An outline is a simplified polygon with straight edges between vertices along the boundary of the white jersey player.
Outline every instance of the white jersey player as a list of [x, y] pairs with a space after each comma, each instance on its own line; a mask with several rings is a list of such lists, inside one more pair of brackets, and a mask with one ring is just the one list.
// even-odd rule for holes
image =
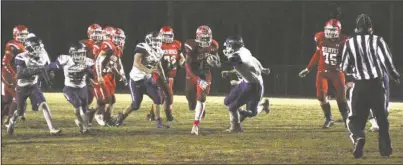
[[[232, 88], [228, 96], [225, 98], [224, 103], [229, 108], [230, 114], [230, 128], [226, 131], [233, 132], [242, 132], [241, 122], [247, 117], [253, 117], [263, 110], [265, 110], [268, 114], [269, 110], [269, 100], [265, 99], [259, 107], [259, 103], [262, 99], [264, 91], [263, 81], [262, 74], [269, 74], [270, 70], [267, 68], [263, 68], [260, 62], [256, 58], [252, 56], [251, 52], [245, 47], [243, 41], [241, 37], [228, 37], [224, 45], [225, 49], [223, 50], [224, 54], [228, 59], [230, 63], [235, 69], [231, 71], [225, 71], [222, 73], [224, 77], [230, 72], [235, 72], [241, 77], [239, 83], [237, 83], [235, 87]], [[242, 110], [241, 107], [246, 104], [246, 110]]]
[[51, 63], [50, 66], [51, 69], [63, 69], [65, 79], [63, 93], [66, 99], [74, 106], [76, 118], [76, 125], [80, 128], [80, 132], [84, 133], [88, 132], [88, 119], [86, 111], [88, 104], [88, 92], [86, 81], [87, 73], [91, 73], [91, 68], [94, 64], [93, 60], [87, 57], [87, 47], [80, 42], [79, 43], [72, 45], [69, 50], [69, 55], [61, 55], [57, 58], [56, 62]]
[[39, 77], [44, 78], [46, 85], [51, 85], [49, 76], [45, 67], [46, 60], [44, 57], [44, 53], [43, 48], [41, 45], [41, 41], [36, 37], [31, 37], [26, 40], [24, 44], [26, 51], [17, 55], [15, 59], [15, 63], [17, 67], [17, 82], [16, 95], [17, 109], [10, 120], [7, 127], [7, 131], [10, 135], [14, 133], [14, 129], [16, 121], [19, 116], [23, 116], [25, 109], [25, 102], [28, 97], [31, 97], [33, 101], [33, 105], [40, 107], [43, 111], [44, 116], [48, 125], [51, 134], [60, 134], [62, 130], [55, 129], [53, 126], [50, 113], [50, 109], [46, 102], [44, 95], [39, 87], [38, 82]]
[[153, 32], [148, 34], [147, 34], [145, 39], [146, 43], [139, 43], [136, 47], [135, 51], [133, 67], [130, 73], [130, 77], [129, 86], [132, 98], [132, 102], [130, 106], [125, 109], [123, 113], [119, 113], [117, 119], [115, 123], [116, 126], [120, 126], [125, 118], [133, 111], [139, 110], [143, 97], [143, 95], [146, 94], [151, 98], [156, 106], [155, 111], [156, 120], [158, 129], [163, 127], [162, 122], [160, 115], [160, 105], [162, 104], [162, 100], [156, 80], [152, 76], [153, 73], [161, 73], [162, 68], [160, 62], [163, 56], [163, 50], [161, 49], [162, 41], [161, 36], [159, 32]]

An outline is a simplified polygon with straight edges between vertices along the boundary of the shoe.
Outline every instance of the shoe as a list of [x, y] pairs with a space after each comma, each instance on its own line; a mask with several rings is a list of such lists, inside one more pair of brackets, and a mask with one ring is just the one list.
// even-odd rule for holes
[[372, 127], [368, 130], [371, 132], [379, 132], [379, 127]]
[[263, 107], [262, 110], [263, 111], [265, 111], [267, 115], [268, 114], [270, 113], [270, 108], [269, 99], [264, 99], [263, 103], [262, 103], [259, 105]]
[[101, 126], [105, 126], [106, 124], [103, 118], [103, 115], [101, 114], [95, 114], [94, 118], [96, 119], [97, 123]]
[[239, 132], [243, 132], [243, 129], [240, 123], [236, 124], [231, 124], [231, 126], [229, 128], [224, 131], [226, 132], [236, 133]]
[[84, 128], [83, 127], [83, 126], [79, 121], [78, 119], [73, 120], [75, 121], [76, 126], [78, 126], [80, 130], [80, 133], [82, 133]]
[[121, 112], [119, 112], [117, 116], [115, 122], [114, 120], [114, 125], [118, 127], [122, 125], [123, 123], [124, 118], [124, 114]]
[[198, 136], [199, 134], [199, 126], [193, 125], [193, 127], [191, 131], [191, 134], [194, 135]]
[[14, 118], [12, 117], [9, 122], [7, 126], [6, 124], [7, 132], [9, 135], [13, 135], [16, 122], [12, 119]]
[[355, 143], [353, 154], [354, 157], [357, 158], [362, 158], [363, 156], [363, 150], [365, 143], [365, 139], [363, 138], [358, 138], [356, 142]]
[[326, 129], [331, 127], [334, 123], [334, 121], [332, 120], [326, 120], [322, 127], [322, 128]]
[[150, 113], [148, 115], [147, 113], [146, 119], [149, 121], [155, 121], [155, 115]]
[[157, 128], [164, 128], [163, 124], [162, 123], [162, 119], [161, 118], [157, 118], [156, 122]]
[[62, 131], [59, 129], [51, 129], [50, 132], [51, 135], [60, 135]]

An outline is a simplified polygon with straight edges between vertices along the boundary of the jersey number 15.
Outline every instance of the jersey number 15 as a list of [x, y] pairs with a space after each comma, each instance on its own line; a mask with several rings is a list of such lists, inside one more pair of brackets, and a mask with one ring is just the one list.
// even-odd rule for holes
[[331, 65], [335, 65], [337, 64], [337, 60], [336, 58], [337, 54], [335, 54], [323, 52], [323, 56], [325, 57], [325, 63]]

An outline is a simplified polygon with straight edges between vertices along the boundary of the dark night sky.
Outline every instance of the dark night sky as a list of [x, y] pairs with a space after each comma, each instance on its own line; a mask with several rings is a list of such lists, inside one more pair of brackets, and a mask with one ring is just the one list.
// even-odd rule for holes
[[[58, 55], [67, 51], [69, 44], [87, 37], [86, 30], [90, 24], [97, 23], [103, 26], [110, 25], [122, 28], [125, 32], [127, 37], [123, 60], [126, 73], [130, 71], [133, 61], [133, 51], [136, 44], [143, 41], [145, 33], [156, 30], [165, 25], [169, 24], [174, 28], [176, 39], [183, 41], [189, 38], [194, 38], [196, 29], [200, 25], [205, 24], [211, 26], [214, 37], [221, 45], [227, 35], [242, 34], [246, 45], [257, 58], [266, 66], [272, 68], [273, 73], [269, 76], [265, 77], [266, 91], [268, 95], [291, 96], [315, 96], [314, 73], [302, 80], [297, 77], [298, 72], [304, 68], [312, 55], [315, 48], [313, 37], [315, 33], [322, 30], [325, 22], [338, 5], [342, 8], [341, 19], [344, 34], [351, 35], [355, 25], [355, 17], [361, 13], [366, 13], [371, 16], [376, 34], [383, 36], [390, 46], [394, 55], [394, 62], [403, 72], [403, 2], [350, 2], [346, 1], [338, 2], [316, 2], [312, 1], [302, 2], [285, 2], [241, 1], [199, 2], [195, 1], [187, 2], [176, 1], [172, 3], [172, 12], [169, 16], [168, 1], [87, 1], [83, 2], [79, 1], [69, 2], [65, 1], [13, 2], [2, 2], [1, 9], [2, 20], [1, 31], [2, 54], [4, 54], [4, 44], [12, 38], [12, 28], [18, 24], [24, 24], [33, 32], [42, 39], [50, 56], [51, 60], [55, 60]], [[215, 74], [212, 87], [213, 93], [226, 93], [229, 88], [229, 83], [213, 83], [221, 80], [220, 75]], [[179, 87], [184, 85], [183, 69], [179, 73], [175, 86], [177, 92], [185, 90]], [[403, 98], [401, 92], [403, 88], [392, 85], [394, 92], [391, 96]], [[63, 86], [62, 80], [54, 87], [57, 89]], [[215, 73], [220, 73], [218, 69]]]

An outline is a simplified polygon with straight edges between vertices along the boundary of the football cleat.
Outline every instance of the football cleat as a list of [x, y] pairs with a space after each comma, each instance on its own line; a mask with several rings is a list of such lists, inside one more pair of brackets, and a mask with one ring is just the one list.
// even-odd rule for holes
[[332, 120], [326, 120], [322, 127], [322, 128], [326, 129], [331, 127], [334, 123], [334, 121]]
[[59, 129], [51, 129], [50, 132], [51, 135], [60, 135], [62, 131]]
[[373, 126], [368, 130], [371, 132], [379, 132], [379, 127], [375, 127]]
[[157, 128], [164, 128], [163, 124], [162, 123], [162, 119], [161, 118], [157, 118], [156, 121]]
[[101, 114], [95, 114], [95, 116], [94, 116], [97, 122], [100, 126], [105, 126], [106, 124], [103, 118], [103, 115]]
[[194, 135], [198, 136], [199, 134], [199, 126], [193, 125], [193, 127], [191, 131], [191, 134]]
[[353, 154], [354, 157], [357, 158], [362, 158], [363, 156], [363, 150], [365, 143], [365, 139], [363, 138], [358, 138], [356, 142], [355, 143]]
[[117, 116], [115, 122], [114, 120], [114, 125], [118, 127], [122, 125], [123, 123], [124, 118], [124, 114], [121, 112], [119, 112]]
[[155, 115], [152, 113], [148, 113], [146, 117], [147, 120], [151, 121], [155, 121]]
[[231, 124], [231, 126], [229, 128], [224, 131], [226, 132], [236, 133], [239, 132], [243, 132], [243, 129], [240, 123], [236, 124]]
[[10, 119], [10, 120], [8, 124], [7, 126], [6, 124], [7, 129], [7, 133], [10, 135], [13, 135], [16, 122], [13, 120], [14, 116]]
[[263, 103], [262, 103], [259, 105], [263, 107], [263, 111], [265, 111], [267, 115], [270, 111], [270, 106], [269, 99], [264, 99]]

